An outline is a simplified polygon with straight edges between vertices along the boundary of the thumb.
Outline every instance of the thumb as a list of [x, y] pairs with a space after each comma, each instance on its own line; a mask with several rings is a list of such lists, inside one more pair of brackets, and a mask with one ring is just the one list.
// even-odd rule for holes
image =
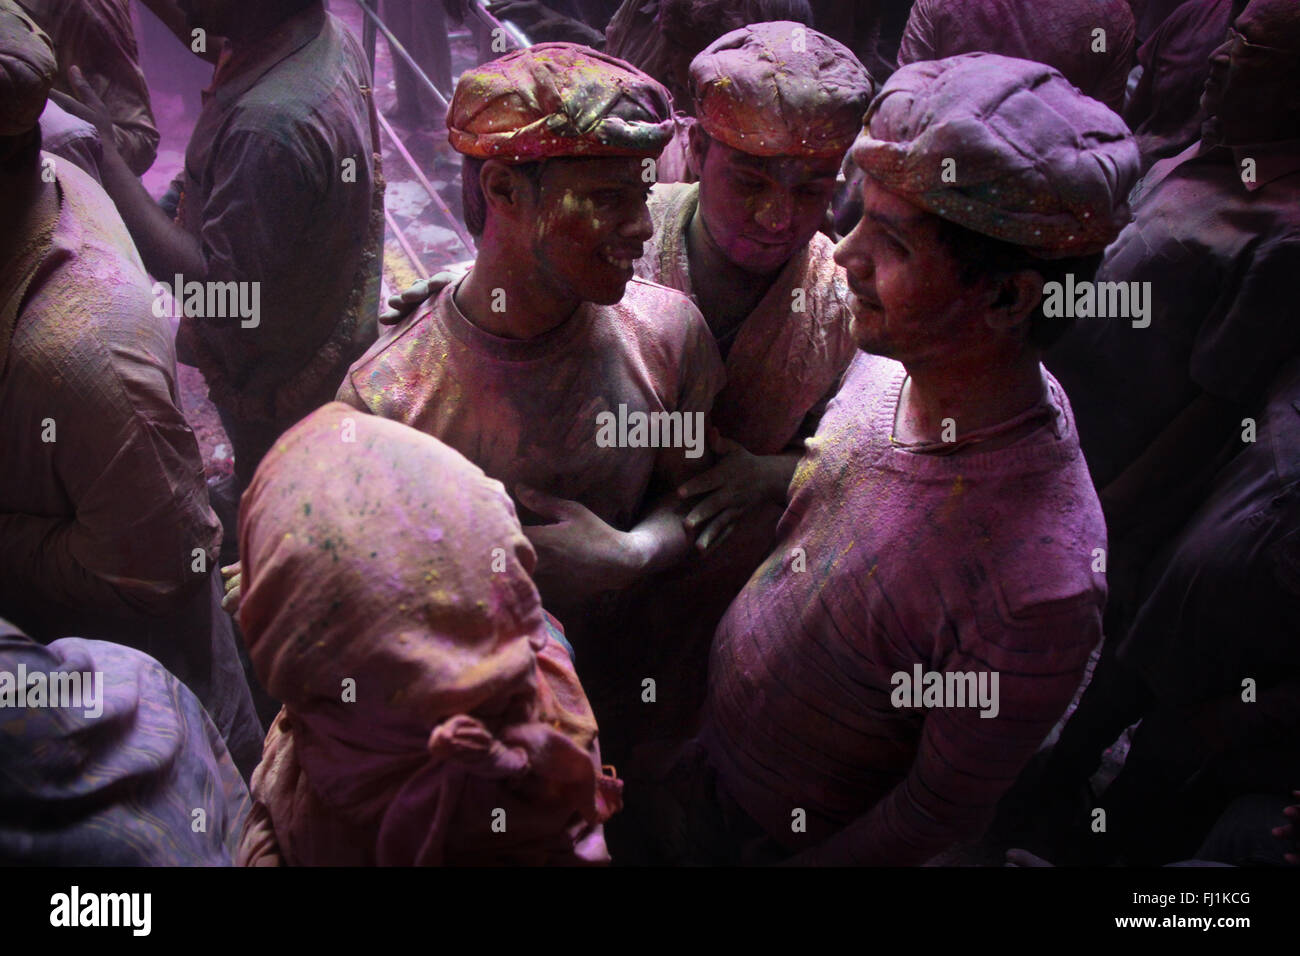
[[111, 121], [107, 115], [108, 111], [102, 99], [91, 86], [80, 69], [74, 65], [69, 72], [69, 80], [76, 98], [83, 105], [95, 116], [93, 124], [100, 128], [101, 136], [106, 136], [105, 129], [111, 129]]
[[516, 496], [527, 507], [540, 516], [556, 520], [562, 520], [571, 516], [574, 503], [545, 493], [525, 485], [516, 485]]
[[69, 72], [70, 83], [78, 99], [89, 105], [98, 99], [78, 66], [73, 65]]

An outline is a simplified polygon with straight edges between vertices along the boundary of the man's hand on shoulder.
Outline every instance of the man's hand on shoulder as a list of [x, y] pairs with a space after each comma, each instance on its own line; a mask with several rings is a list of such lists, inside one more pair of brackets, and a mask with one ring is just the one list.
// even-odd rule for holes
[[428, 279], [418, 281], [402, 292], [389, 297], [387, 301], [388, 309], [382, 312], [379, 317], [380, 324], [389, 326], [398, 324], [414, 313], [424, 301], [439, 294], [443, 288], [460, 278], [461, 273], [450, 270], [443, 270]]

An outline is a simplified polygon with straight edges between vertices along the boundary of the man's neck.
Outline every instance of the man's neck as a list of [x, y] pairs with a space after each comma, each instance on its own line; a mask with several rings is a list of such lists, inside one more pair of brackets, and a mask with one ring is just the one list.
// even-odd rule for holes
[[[706, 321], [717, 337], [750, 314], [768, 292], [780, 273], [780, 268], [767, 276], [757, 276], [738, 267], [728, 259], [709, 234], [698, 205], [687, 229], [687, 253], [693, 290]], [[699, 281], [706, 276], [708, 281]]]
[[288, 3], [278, 2], [245, 5], [236, 22], [226, 32], [226, 38], [235, 52], [247, 47], [254, 46], [281, 27], [284, 22], [303, 13], [319, 3], [308, 4], [292, 11]]
[[[945, 420], [951, 419], [955, 425], [956, 439], [1013, 419], [1044, 400], [1044, 386], [1037, 351], [1027, 348], [1001, 361], [981, 364], [928, 362], [906, 366], [909, 377], [900, 397], [894, 436], [905, 443], [936, 442], [951, 439], [953, 429], [945, 429]], [[980, 444], [979, 450], [988, 451], [1024, 438], [1019, 429]], [[1026, 429], [1030, 431], [1035, 424], [1026, 423]]]
[[580, 300], [549, 294], [530, 259], [531, 269], [521, 269], [519, 255], [485, 244], [480, 249], [474, 267], [455, 291], [455, 304], [472, 324], [486, 332], [502, 338], [526, 340], [545, 334], [568, 320], [581, 304]]

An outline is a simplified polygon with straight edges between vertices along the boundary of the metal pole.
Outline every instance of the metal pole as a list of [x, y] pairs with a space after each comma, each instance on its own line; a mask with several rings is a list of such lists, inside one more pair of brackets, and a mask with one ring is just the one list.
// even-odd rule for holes
[[448, 105], [448, 99], [431, 81], [419, 65], [386, 25], [364, 0], [356, 0], [357, 4], [373, 24], [376, 29], [384, 34], [393, 50], [401, 57], [412, 70], [418, 78], [445, 109]]
[[528, 48], [533, 44], [522, 31], [513, 23], [500, 21], [487, 10], [484, 0], [477, 0], [471, 6], [470, 11], [490, 30], [501, 29], [514, 43], [518, 48]]
[[463, 245], [472, 257], [476, 252], [472, 237], [454, 215], [397, 136], [387, 119], [379, 112], [378, 119], [381, 127], [387, 134], [399, 154], [404, 160], [437, 207], [450, 223]]
[[385, 218], [399, 245], [414, 267], [421, 279], [428, 279], [431, 274], [416, 253], [403, 232], [390, 213], [385, 209]]
[[372, 81], [375, 73], [376, 57], [377, 31], [372, 20], [365, 18], [363, 22], [363, 47], [367, 55]]

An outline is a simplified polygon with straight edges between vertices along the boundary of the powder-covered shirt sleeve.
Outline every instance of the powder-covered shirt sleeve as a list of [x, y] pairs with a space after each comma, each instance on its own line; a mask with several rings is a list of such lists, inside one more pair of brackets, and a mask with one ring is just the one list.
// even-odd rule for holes
[[[70, 354], [62, 353], [53, 330], [35, 353], [14, 351], [9, 375], [30, 384], [20, 415], [27, 460], [37, 474], [49, 471], [72, 505], [74, 514], [0, 513], [0, 536], [5, 542], [0, 602], [8, 606], [65, 607], [71, 614], [159, 614], [174, 609], [207, 582], [210, 562], [215, 559], [221, 529], [209, 506], [200, 453], [193, 432], [174, 401], [168, 341], [149, 341], [149, 334], [121, 335], [108, 323], [84, 330]], [[56, 312], [46, 316], [50, 326], [67, 320]], [[202, 574], [193, 570], [196, 561], [203, 565]]]
[[207, 276], [211, 280], [262, 281], [302, 266], [305, 244], [324, 228], [318, 217], [323, 171], [309, 165], [301, 151], [258, 129], [242, 128], [222, 138], [213, 163], [214, 184], [204, 208], [200, 237]]
[[89, 85], [103, 100], [112, 118], [116, 146], [132, 171], [138, 175], [149, 169], [155, 158], [160, 136], [152, 113], [149, 89], [139, 63], [138, 48], [126, 0], [79, 0], [69, 3], [57, 3], [41, 0], [34, 4], [36, 17], [54, 38], [60, 62], [59, 90], [72, 93], [68, 76], [73, 65], [79, 67]]
[[[121, 220], [114, 217], [110, 200], [80, 170], [60, 165], [58, 176], [65, 204], [54, 244], [17, 320], [4, 377], [0, 381], [0, 460], [23, 461], [22, 472], [0, 477], [0, 601], [19, 622], [46, 622], [64, 634], [78, 633], [77, 620], [100, 624], [104, 615], [160, 614], [176, 610], [205, 585], [220, 542], [220, 525], [210, 507], [198, 443], [177, 402], [174, 349], [169, 322], [155, 315], [147, 280]], [[49, 617], [57, 611], [67, 619], [54, 624]]]
[[97, 130], [88, 123], [62, 109], [52, 98], [47, 103], [40, 121], [42, 140], [42, 149], [75, 164], [102, 185], [101, 169], [103, 158], [102, 144]]
[[346, 404], [363, 412], [369, 412], [370, 410], [358, 392], [349, 375], [343, 379], [336, 396], [335, 400]]
[[1300, 232], [1293, 229], [1265, 240], [1254, 253], [1247, 272], [1226, 312], [1208, 315], [1198, 330], [1190, 361], [1191, 378], [1201, 388], [1217, 397], [1241, 404], [1249, 404], [1273, 376], [1282, 362], [1300, 346], [1300, 327], [1294, 319], [1293, 310], [1285, 304], [1291, 301], [1300, 267]]
[[1064, 712], [1082, 680], [1088, 656], [1101, 638], [1101, 612], [1094, 597], [1083, 596], [1062, 606], [1020, 612], [1018, 624], [1008, 623], [994, 645], [951, 655], [942, 668], [944, 672], [992, 671], [998, 673], [997, 715], [989, 718], [977, 707], [936, 708], [926, 714], [916, 756], [908, 775], [865, 815], [829, 841], [860, 865], [920, 865], [959, 841], [977, 837], [990, 822], [1000, 797], [1008, 790]]

